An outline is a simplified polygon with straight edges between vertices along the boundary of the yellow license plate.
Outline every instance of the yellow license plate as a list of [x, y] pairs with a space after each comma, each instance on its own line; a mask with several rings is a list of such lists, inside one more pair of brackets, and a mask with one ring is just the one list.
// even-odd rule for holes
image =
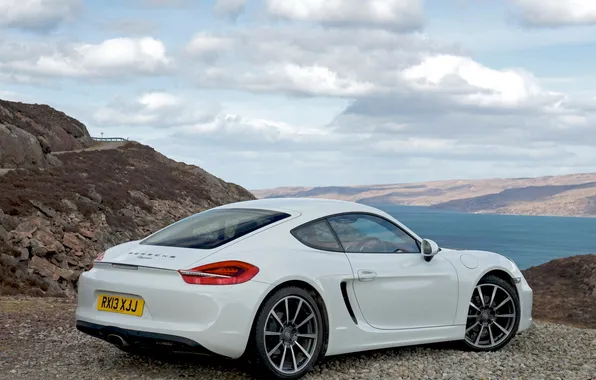
[[144, 305], [144, 300], [137, 298], [132, 298], [119, 296], [100, 294], [98, 298], [97, 305], [97, 309], [101, 311], [120, 313], [125, 314], [137, 316], [142, 316]]

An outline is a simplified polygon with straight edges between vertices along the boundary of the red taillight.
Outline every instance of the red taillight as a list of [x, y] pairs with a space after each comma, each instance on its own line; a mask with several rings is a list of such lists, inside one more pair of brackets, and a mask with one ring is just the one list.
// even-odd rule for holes
[[184, 281], [190, 284], [211, 285], [228, 285], [244, 283], [256, 276], [259, 271], [259, 268], [250, 264], [240, 261], [224, 261], [205, 265], [191, 269], [178, 271], [181, 275]]
[[94, 264], [94, 262], [98, 262], [103, 260], [105, 252], [100, 252], [95, 259], [90, 265], [88, 265], [86, 270], [91, 270], [93, 268]]

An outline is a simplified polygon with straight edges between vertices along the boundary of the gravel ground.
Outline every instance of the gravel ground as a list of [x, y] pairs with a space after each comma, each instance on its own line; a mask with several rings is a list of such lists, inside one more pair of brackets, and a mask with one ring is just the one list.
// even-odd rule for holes
[[[182, 378], [205, 379], [249, 379], [242, 364], [235, 361], [197, 356], [188, 356], [151, 358], [130, 356], [101, 341], [87, 337], [73, 327], [73, 304], [65, 300], [0, 298], [0, 379], [178, 379]], [[596, 330], [576, 328], [557, 324], [537, 322], [529, 331], [516, 337], [507, 347], [496, 353], [469, 353], [456, 350], [450, 344], [396, 349], [328, 358], [317, 365], [304, 379], [535, 379], [596, 380]]]

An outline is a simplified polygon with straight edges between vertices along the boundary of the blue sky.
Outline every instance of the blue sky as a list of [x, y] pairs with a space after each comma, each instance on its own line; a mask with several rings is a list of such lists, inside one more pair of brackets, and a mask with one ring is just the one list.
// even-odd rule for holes
[[445, 179], [534, 176], [596, 171], [596, 3], [590, 0], [234, 0], [38, 0], [4, 0], [0, 6], [0, 98], [48, 104], [83, 121], [91, 133], [127, 137], [146, 143], [174, 159], [196, 164], [218, 176], [250, 188], [409, 182]]

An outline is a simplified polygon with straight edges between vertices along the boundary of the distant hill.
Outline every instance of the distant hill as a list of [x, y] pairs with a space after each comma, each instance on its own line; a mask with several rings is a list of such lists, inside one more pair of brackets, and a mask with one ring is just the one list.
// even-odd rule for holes
[[135, 142], [95, 143], [82, 123], [48, 106], [0, 101], [0, 294], [19, 294], [65, 296], [73, 295], [79, 274], [90, 266], [97, 255], [109, 247], [133, 239], [139, 239], [177, 220], [203, 210], [231, 202], [254, 199], [253, 195], [244, 188], [216, 177], [198, 167], [171, 160], [149, 147]]
[[367, 204], [386, 204], [424, 206], [441, 209], [477, 213], [491, 213], [533, 215], [572, 216], [596, 217], [596, 173], [529, 178], [462, 180], [454, 180], [399, 184], [355, 186], [305, 187], [284, 187], [262, 190], [251, 190], [257, 198], [294, 197], [304, 197], [342, 199]]

